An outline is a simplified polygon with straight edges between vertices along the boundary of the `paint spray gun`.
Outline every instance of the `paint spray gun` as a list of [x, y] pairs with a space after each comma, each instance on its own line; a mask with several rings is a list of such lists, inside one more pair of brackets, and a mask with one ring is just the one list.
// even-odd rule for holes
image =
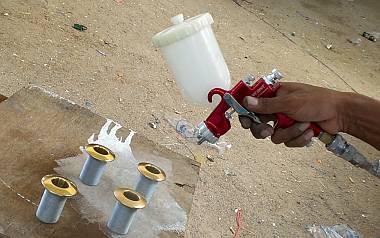
[[[171, 18], [172, 26], [156, 34], [153, 38], [153, 44], [160, 49], [174, 76], [177, 84], [185, 98], [194, 103], [200, 105], [213, 106], [213, 110], [206, 120], [200, 123], [195, 130], [195, 136], [198, 140], [198, 144], [205, 142], [216, 143], [220, 137], [228, 132], [231, 128], [230, 121], [233, 113], [250, 118], [254, 123], [262, 123], [259, 117], [242, 106], [243, 101], [246, 96], [263, 97], [274, 97], [281, 86], [279, 81], [282, 77], [281, 73], [275, 69], [271, 73], [256, 80], [254, 76], [249, 75], [231, 88], [230, 74], [211, 27], [213, 19], [209, 12], [185, 20], [181, 14]], [[310, 127], [313, 131], [315, 136], [325, 143], [328, 150], [355, 165], [365, 169], [376, 176], [380, 176], [380, 167], [378, 162], [373, 163], [369, 161], [340, 135], [332, 135], [322, 130], [316, 123], [311, 123]], [[276, 119], [275, 128], [286, 128], [297, 122], [281, 113], [276, 113]]]

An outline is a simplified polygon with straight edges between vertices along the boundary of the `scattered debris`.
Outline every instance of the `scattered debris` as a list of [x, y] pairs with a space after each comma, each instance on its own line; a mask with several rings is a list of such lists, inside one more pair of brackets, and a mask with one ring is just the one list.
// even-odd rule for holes
[[151, 114], [154, 119], [154, 120], [153, 122], [149, 122], [148, 124], [151, 128], [156, 129], [159, 127], [160, 121], [158, 117], [157, 117], [153, 114]]
[[293, 32], [292, 31], [291, 36], [295, 36], [296, 34], [297, 33]]
[[103, 52], [97, 49], [96, 48], [97, 53], [98, 53], [103, 56], [106, 56], [106, 53]]
[[122, 81], [123, 83], [124, 74], [122, 73], [117, 73], [116, 75], [116, 79]]
[[214, 158], [210, 155], [207, 155], [206, 157], [208, 161], [213, 162], [215, 162]]
[[156, 129], [157, 129], [158, 126], [157, 125], [155, 122], [149, 122], [148, 124], [151, 128]]
[[310, 17], [305, 15], [304, 13], [300, 11], [296, 11], [296, 15], [297, 14], [305, 19], [305, 20], [313, 22], [317, 25], [319, 24], [319, 21]]
[[87, 28], [87, 27], [81, 24], [75, 23], [72, 27], [77, 30], [79, 31], [83, 31], [82, 32], [88, 29]]
[[87, 99], [84, 103], [84, 105], [87, 109], [88, 108], [92, 106], [92, 102], [88, 100]]
[[376, 42], [379, 37], [380, 39], [380, 32], [364, 32], [363, 31], [362, 36], [371, 41]]
[[359, 44], [361, 42], [361, 38], [355, 37], [353, 38], [347, 39], [348, 41], [349, 42], [353, 44]]
[[326, 188], [326, 187], [320, 180], [319, 182], [322, 186], [322, 187]]
[[230, 230], [233, 234], [233, 238], [237, 238], [239, 235], [240, 230], [242, 227], [242, 215], [241, 208], [236, 208], [235, 211], [236, 216], [235, 217], [236, 224], [237, 226], [235, 232], [231, 226], [230, 229]]
[[333, 48], [333, 45], [331, 44], [327, 44], [326, 47], [329, 51], [330, 50]]
[[344, 224], [337, 224], [339, 225], [329, 226], [308, 225], [304, 226], [306, 230], [315, 238], [363, 238], [360, 234], [351, 229], [348, 225]]
[[179, 187], [184, 188], [182, 187], [187, 187], [192, 188], [192, 186], [188, 184], [184, 183], [180, 183], [176, 182], [175, 185], [177, 185]]
[[244, 37], [242, 36], [238, 36], [238, 38], [239, 38], [244, 41], [245, 41]]
[[224, 174], [227, 176], [237, 176], [236, 172], [233, 171], [227, 168], [228, 169], [224, 169]]
[[350, 182], [353, 183], [354, 183], [354, 181], [350, 176], [349, 178]]
[[110, 42], [106, 41], [108, 40], [101, 39], [102, 42], [106, 45], [110, 45]]

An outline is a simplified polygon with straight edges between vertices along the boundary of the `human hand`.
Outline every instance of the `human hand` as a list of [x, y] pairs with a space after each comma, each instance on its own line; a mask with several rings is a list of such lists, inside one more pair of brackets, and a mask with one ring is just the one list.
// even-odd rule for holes
[[[331, 134], [335, 134], [343, 129], [343, 123], [340, 117], [339, 107], [341, 100], [341, 92], [319, 87], [298, 83], [282, 83], [274, 98], [256, 98], [248, 96], [244, 101], [244, 106], [250, 111], [257, 113], [263, 122], [259, 124], [252, 122], [248, 117], [239, 117], [242, 127], [246, 129], [250, 129], [254, 137], [260, 139], [270, 136], [273, 143], [278, 144], [284, 143], [287, 147], [302, 147], [308, 144], [314, 135], [313, 131], [309, 127], [311, 122], [315, 122], [325, 131]], [[277, 120], [274, 113], [282, 113], [299, 122], [285, 129], [279, 128], [274, 128], [266, 122]]]

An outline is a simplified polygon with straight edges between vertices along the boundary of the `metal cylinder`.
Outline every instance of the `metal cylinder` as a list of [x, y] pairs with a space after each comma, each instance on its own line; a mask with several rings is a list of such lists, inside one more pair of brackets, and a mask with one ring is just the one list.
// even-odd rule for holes
[[112, 162], [115, 158], [115, 154], [107, 148], [101, 145], [95, 144], [90, 144], [85, 147], [85, 149], [88, 154], [87, 158], [82, 169], [79, 177], [82, 182], [87, 185], [92, 186], [99, 184], [100, 180], [105, 168], [107, 162]]
[[135, 191], [136, 191], [142, 194], [148, 203], [151, 199], [156, 188], [159, 182], [163, 181], [166, 179], [166, 175], [164, 171], [160, 168], [157, 166], [150, 163], [142, 162], [138, 164], [138, 170], [140, 173], [140, 177], [135, 187]]
[[66, 201], [68, 197], [71, 197], [77, 194], [78, 190], [76, 184], [68, 179], [62, 176], [58, 175], [47, 175], [42, 178], [41, 182], [45, 189], [44, 191], [36, 212], [36, 217], [41, 221], [45, 223], [54, 223], [58, 222]]
[[134, 216], [138, 209], [146, 208], [146, 201], [141, 194], [130, 189], [126, 188], [120, 188], [114, 191], [114, 196], [116, 197], [117, 201], [115, 205], [111, 216], [107, 223], [108, 229], [115, 233], [120, 234], [127, 234], [131, 225], [133, 221]]

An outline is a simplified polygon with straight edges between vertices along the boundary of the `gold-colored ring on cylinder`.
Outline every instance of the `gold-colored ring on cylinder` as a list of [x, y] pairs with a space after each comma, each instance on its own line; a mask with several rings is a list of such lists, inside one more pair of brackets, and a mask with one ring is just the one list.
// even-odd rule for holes
[[117, 200], [122, 204], [130, 208], [137, 209], [141, 209], [145, 207], [147, 203], [144, 197], [139, 193], [131, 189], [127, 188], [119, 188], [114, 191], [114, 195]]
[[166, 180], [166, 175], [164, 171], [159, 167], [150, 163], [144, 162], [142, 162], [138, 164], [138, 170], [142, 175], [151, 180], [158, 182]]
[[100, 161], [109, 162], [115, 160], [115, 156], [113, 152], [106, 147], [98, 144], [89, 144], [85, 146], [85, 148], [86, 152], [92, 157]]
[[63, 176], [54, 174], [50, 174], [43, 177], [41, 180], [42, 185], [50, 192], [56, 195], [63, 197], [70, 197], [76, 195], [78, 191], [76, 184], [67, 178]]

